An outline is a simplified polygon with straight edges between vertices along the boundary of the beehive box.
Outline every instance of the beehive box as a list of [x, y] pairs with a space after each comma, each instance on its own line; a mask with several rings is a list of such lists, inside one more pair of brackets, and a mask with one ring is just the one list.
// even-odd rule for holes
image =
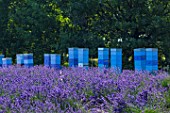
[[156, 48], [147, 48], [146, 51], [146, 70], [149, 71], [157, 71], [158, 69], [158, 49]]
[[111, 60], [111, 68], [115, 68], [113, 69], [120, 71], [121, 73], [122, 69], [122, 49], [116, 48], [111, 48], [110, 52], [111, 54], [111, 58], [110, 56]]
[[88, 67], [89, 63], [89, 49], [87, 48], [79, 48], [78, 51], [78, 66], [81, 67], [85, 67], [83, 66]]
[[69, 48], [69, 67], [77, 67], [78, 65], [78, 48]]
[[12, 65], [12, 58], [2, 58], [2, 65], [3, 67], [7, 67]]
[[109, 49], [107, 48], [98, 48], [98, 67], [103, 67], [108, 68], [109, 66]]
[[49, 67], [50, 67], [51, 61], [51, 55], [49, 54], [44, 54], [44, 66]]
[[0, 67], [2, 67], [3, 61], [2, 63], [2, 58], [4, 58], [4, 55], [1, 54], [0, 57]]
[[18, 54], [16, 55], [17, 65], [24, 65], [24, 55], [22, 54]]
[[54, 68], [59, 68], [57, 69], [61, 68], [61, 55], [59, 54], [51, 54], [51, 67]]
[[31, 53], [29, 54], [24, 54], [24, 66], [27, 67], [33, 67], [34, 62], [33, 59], [33, 54]]

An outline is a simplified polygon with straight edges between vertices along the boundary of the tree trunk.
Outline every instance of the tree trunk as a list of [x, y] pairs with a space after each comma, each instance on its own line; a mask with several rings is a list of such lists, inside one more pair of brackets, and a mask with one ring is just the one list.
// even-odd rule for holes
[[6, 48], [4, 48], [2, 52], [3, 55], [6, 56]]

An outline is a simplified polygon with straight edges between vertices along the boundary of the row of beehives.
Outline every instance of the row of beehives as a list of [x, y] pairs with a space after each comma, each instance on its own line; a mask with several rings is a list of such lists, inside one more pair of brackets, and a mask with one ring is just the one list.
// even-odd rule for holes
[[[139, 49], [134, 49], [134, 64], [135, 70], [141, 70], [154, 71], [158, 70], [158, 49], [152, 48], [137, 48]], [[117, 69], [119, 69], [121, 72], [122, 70], [122, 49], [118, 48], [111, 48], [109, 52], [109, 48], [98, 48], [98, 67], [103, 67], [108, 68], [110, 63], [110, 67]], [[88, 67], [89, 65], [89, 49], [87, 48], [69, 48], [69, 67]], [[61, 68], [61, 55], [59, 54], [44, 54], [44, 65], [50, 67], [57, 68]], [[27, 67], [31, 67], [34, 65], [33, 58], [33, 54], [17, 54], [16, 56], [18, 65], [23, 65]], [[10, 65], [12, 65], [12, 58], [4, 58], [4, 55], [0, 55], [0, 65], [4, 66], [2, 67], [7, 67]]]

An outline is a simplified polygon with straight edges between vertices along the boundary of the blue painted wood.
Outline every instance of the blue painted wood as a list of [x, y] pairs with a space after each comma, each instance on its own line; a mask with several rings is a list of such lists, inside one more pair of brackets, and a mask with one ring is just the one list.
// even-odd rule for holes
[[34, 63], [33, 58], [33, 54], [31, 53], [27, 54], [24, 54], [24, 67], [29, 67], [27, 68], [32, 67], [33, 67]]
[[2, 58], [4, 58], [4, 55], [1, 54], [0, 57], [0, 67], [2, 67], [3, 61], [2, 63]]
[[87, 48], [79, 48], [78, 51], [78, 66], [81, 67], [88, 67], [89, 63], [89, 49]]
[[20, 65], [24, 65], [24, 55], [22, 54], [17, 54], [16, 56], [17, 64]]
[[8, 67], [12, 65], [12, 58], [2, 58], [2, 66], [4, 67]]
[[134, 49], [134, 66], [136, 71], [144, 71], [146, 68], [146, 49], [144, 48], [136, 48], [138, 49]]
[[122, 49], [120, 48], [112, 48], [110, 49], [111, 57], [111, 68], [112, 68], [118, 72], [118, 73], [122, 72]]
[[51, 55], [49, 54], [44, 54], [44, 66], [49, 67], [50, 67], [51, 61]]
[[61, 55], [59, 54], [51, 54], [51, 66], [52, 68], [56, 68], [60, 69], [61, 67]]
[[146, 70], [150, 72], [155, 71], [159, 70], [158, 69], [158, 49], [156, 48], [147, 48], [146, 51]]
[[109, 66], [109, 49], [107, 48], [98, 48], [98, 67], [102, 67], [101, 68], [103, 67], [108, 68]]
[[78, 48], [70, 48], [68, 49], [69, 53], [69, 67], [77, 67], [78, 65]]

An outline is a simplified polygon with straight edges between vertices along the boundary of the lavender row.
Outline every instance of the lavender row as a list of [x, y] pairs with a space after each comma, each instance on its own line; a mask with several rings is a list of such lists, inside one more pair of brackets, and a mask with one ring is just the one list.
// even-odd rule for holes
[[162, 86], [162, 81], [168, 78], [168, 74], [161, 72], [156, 73], [157, 76], [150, 75], [148, 72], [144, 72], [124, 71], [118, 76], [113, 69], [87, 68], [89, 69], [79, 68], [62, 68], [61, 70], [57, 70], [41, 66], [36, 66], [32, 68], [18, 67], [12, 66], [8, 68], [0, 68], [0, 112], [5, 113], [5, 112], [12, 113], [31, 113], [29, 112], [39, 113], [88, 113], [86, 112], [93, 113], [109, 112], [114, 113], [131, 113], [135, 110], [141, 113], [147, 108], [148, 109], [158, 110], [158, 112], [167, 113], [165, 105], [166, 101], [165, 94], [168, 93], [168, 88]]

